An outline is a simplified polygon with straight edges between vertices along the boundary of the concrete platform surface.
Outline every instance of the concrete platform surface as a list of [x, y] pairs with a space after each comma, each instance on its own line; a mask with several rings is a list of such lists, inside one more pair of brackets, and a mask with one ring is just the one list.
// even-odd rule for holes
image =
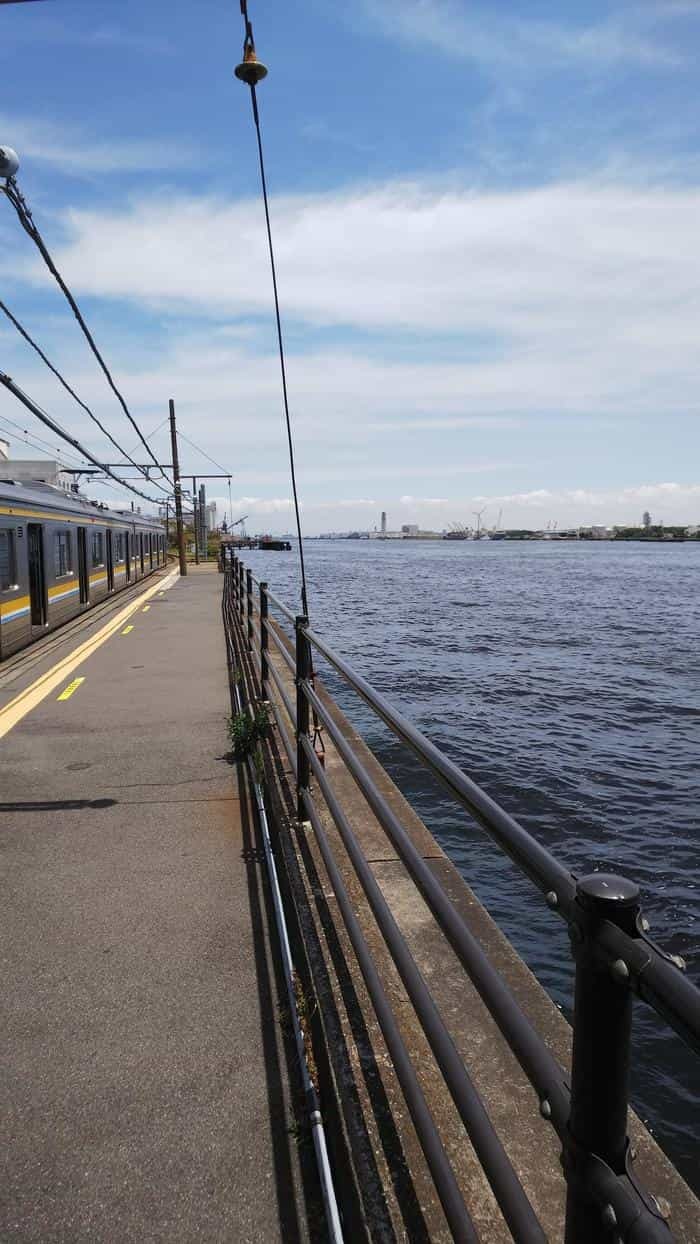
[[221, 576], [194, 572], [153, 597], [128, 620], [132, 630], [116, 632], [65, 679], [84, 678], [67, 700], [55, 688], [0, 740], [0, 857], [3, 876], [2, 933], [2, 1131], [0, 1237], [3, 1241], [287, 1241], [309, 1238], [317, 1204], [314, 1181], [296, 1140], [294, 1068], [281, 1026], [283, 991], [270, 941], [264, 862], [248, 797], [229, 759], [226, 725], [230, 705], [220, 608]]

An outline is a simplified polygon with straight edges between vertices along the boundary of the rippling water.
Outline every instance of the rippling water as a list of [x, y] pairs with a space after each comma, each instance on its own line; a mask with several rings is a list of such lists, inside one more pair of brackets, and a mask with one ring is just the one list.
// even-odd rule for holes
[[[446, 543], [309, 542], [305, 546], [311, 612], [315, 625], [345, 657], [575, 873], [601, 868], [632, 876], [642, 887], [644, 910], [660, 945], [687, 958], [690, 977], [700, 984], [700, 878], [698, 798], [700, 791], [700, 545], [472, 542]], [[338, 698], [464, 876], [554, 998], [569, 1014], [573, 976], [564, 927], [478, 827], [473, 826], [369, 713], [333, 681]], [[641, 1004], [635, 1011], [634, 1104], [686, 1178], [700, 1193], [700, 1062]], [[292, 608], [298, 600], [297, 554], [250, 552], [245, 561]]]

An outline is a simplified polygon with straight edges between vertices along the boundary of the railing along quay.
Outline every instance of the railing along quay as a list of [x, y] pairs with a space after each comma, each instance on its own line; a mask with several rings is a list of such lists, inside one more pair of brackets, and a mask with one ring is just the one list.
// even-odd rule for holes
[[[692, 1049], [700, 1053], [700, 993], [683, 974], [683, 961], [662, 951], [648, 936], [637, 885], [624, 878], [598, 872], [577, 878], [408, 721], [312, 629], [307, 618], [295, 614], [233, 556], [224, 577], [224, 613], [230, 645], [237, 635], [256, 671], [259, 697], [269, 703], [295, 780], [298, 818], [310, 823], [449, 1227], [456, 1241], [478, 1240], [475, 1230], [360, 926], [322, 823], [318, 801], [320, 796], [334, 823], [489, 1184], [514, 1239], [528, 1243], [547, 1239], [469, 1074], [393, 916], [311, 740], [311, 719], [320, 724], [393, 846], [537, 1095], [540, 1113], [557, 1132], [567, 1190], [565, 1243], [582, 1244], [609, 1240], [613, 1244], [666, 1244], [675, 1239], [659, 1205], [635, 1177], [627, 1128], [633, 995], [652, 1007]], [[501, 978], [337, 724], [314, 685], [313, 655], [316, 651], [481, 826], [541, 892], [549, 909], [567, 923], [575, 967], [572, 1064], [569, 1075], [562, 1069]], [[287, 666], [296, 686], [293, 700], [271, 658], [271, 648]], [[293, 631], [285, 643], [284, 623]]]

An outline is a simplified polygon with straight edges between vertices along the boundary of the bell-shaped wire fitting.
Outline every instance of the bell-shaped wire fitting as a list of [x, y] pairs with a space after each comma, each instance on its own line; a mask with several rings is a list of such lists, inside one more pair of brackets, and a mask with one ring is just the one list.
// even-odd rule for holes
[[268, 71], [265, 65], [259, 61], [256, 55], [254, 44], [250, 41], [244, 46], [244, 60], [235, 67], [235, 76], [250, 86], [254, 86], [267, 76]]

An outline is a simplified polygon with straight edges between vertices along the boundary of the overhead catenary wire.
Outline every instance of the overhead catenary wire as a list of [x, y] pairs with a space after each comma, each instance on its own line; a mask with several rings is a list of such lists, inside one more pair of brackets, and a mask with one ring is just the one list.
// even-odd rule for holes
[[199, 453], [225, 475], [230, 476], [232, 473], [225, 468], [204, 451], [201, 447], [188, 438], [182, 431], [178, 430], [178, 436], [180, 440], [184, 441]]
[[[66, 471], [70, 469], [65, 463], [77, 464], [78, 470], [84, 468], [86, 474], [91, 474], [85, 465], [85, 461], [70, 451], [53, 445], [48, 441], [34, 433], [33, 434], [10, 418], [3, 412], [0, 418], [0, 430], [10, 437], [20, 440], [32, 448], [43, 452], [47, 450], [60, 456], [56, 460], [58, 467]], [[111, 480], [99, 480], [100, 486], [116, 491], [116, 486]], [[12, 460], [8, 460], [6, 469], [11, 470], [13, 465]]]
[[28, 343], [75, 401], [88, 415], [110, 442], [135, 468], [139, 469], [148, 481], [165, 492], [170, 492], [159, 481], [150, 478], [146, 469], [139, 467], [129, 453], [127, 453], [85, 402], [78, 395], [22, 324], [1, 299], [0, 309], [15, 327], [20, 334]]
[[[147, 434], [146, 439], [150, 441], [165, 425], [169, 423], [169, 416], [166, 416], [151, 432]], [[138, 448], [139, 442], [130, 452], [132, 455]], [[180, 437], [181, 433], [179, 433]]]
[[[3, 415], [0, 421], [0, 430], [8, 435], [13, 436], [29, 446], [42, 452], [48, 449], [61, 455], [60, 460], [56, 459], [57, 464], [61, 470], [67, 471], [70, 469], [63, 460], [77, 464], [78, 469], [84, 465], [77, 456], [69, 451], [52, 446], [41, 438], [33, 436]], [[109, 479], [99, 479], [100, 487], [114, 492], [118, 491], [116, 484]], [[12, 459], [6, 463], [6, 469], [12, 471]], [[14, 428], [19, 428], [19, 432], [10, 430], [8, 423]], [[86, 469], [85, 474], [92, 474]], [[76, 474], [75, 469], [71, 473]]]
[[158, 505], [160, 499], [149, 496], [119, 476], [109, 467], [100, 461], [75, 438], [67, 432], [17, 385], [10, 376], [0, 370], [0, 383], [9, 391], [44, 424], [63, 440], [70, 444], [86, 459], [106, 474], [120, 486], [141, 497], [151, 504]]
[[268, 71], [257, 62], [252, 27], [247, 11], [247, 0], [239, 0], [245, 26], [245, 33], [243, 49], [244, 61], [236, 70], [236, 75], [250, 87], [253, 117], [256, 134], [272, 281], [284, 408], [295, 516], [298, 540], [301, 577], [301, 595], [303, 614], [308, 617], [308, 598], [301, 523], [296, 479], [295, 460], [289, 403], [280, 308], [264, 160], [262, 139], [255, 85]]
[[47, 267], [55, 279], [67, 300], [80, 327], [87, 341], [123, 411], [156, 466], [160, 465], [130, 411], [124, 398], [117, 386], [73, 295], [55, 264], [33, 219], [32, 214], [18, 186], [14, 177], [9, 177], [2, 188], [15, 211], [22, 227], [37, 247]]
[[19, 437], [34, 448], [44, 451], [48, 450], [68, 460], [82, 465], [81, 461], [76, 455], [53, 444], [25, 428], [3, 412], [0, 416], [0, 425], [9, 437]]

